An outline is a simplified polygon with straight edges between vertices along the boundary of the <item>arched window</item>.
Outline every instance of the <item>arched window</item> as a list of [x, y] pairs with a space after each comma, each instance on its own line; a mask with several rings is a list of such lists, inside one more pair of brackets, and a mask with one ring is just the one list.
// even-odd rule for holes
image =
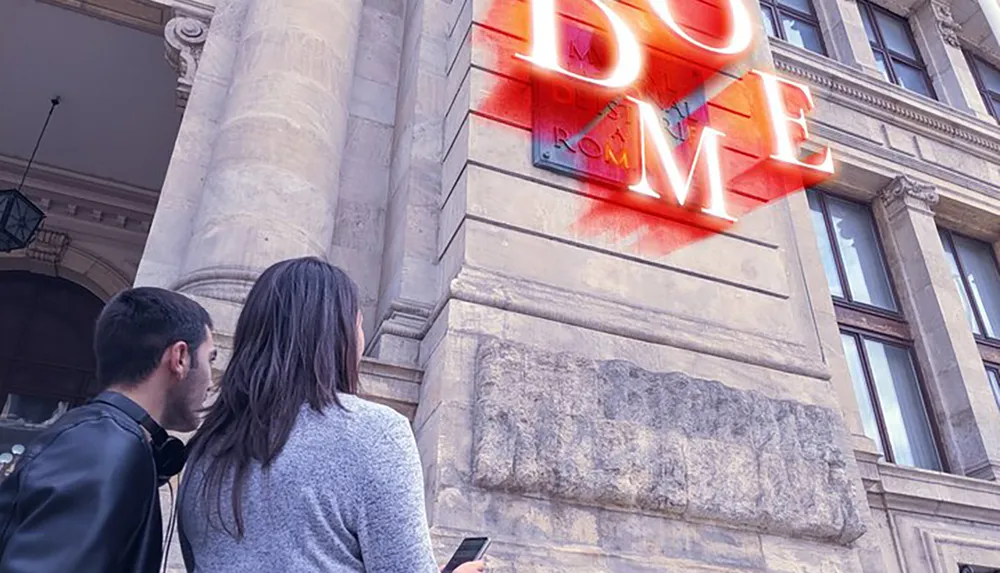
[[97, 393], [93, 347], [93, 328], [104, 302], [81, 286], [65, 279], [20, 271], [0, 272], [0, 361], [0, 454], [7, 452], [16, 444], [25, 444], [66, 410], [82, 403]]

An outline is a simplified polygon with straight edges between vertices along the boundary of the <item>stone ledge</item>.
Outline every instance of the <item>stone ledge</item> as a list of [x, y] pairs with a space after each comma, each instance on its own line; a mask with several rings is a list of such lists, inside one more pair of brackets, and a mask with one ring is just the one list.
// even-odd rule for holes
[[875, 464], [879, 480], [872, 483], [868, 490], [869, 505], [880, 509], [895, 510], [933, 516], [975, 521], [1000, 526], [1000, 483], [973, 478], [895, 465], [880, 461]]
[[786, 400], [778, 400], [678, 373], [653, 373], [623, 361], [593, 361], [564, 353], [554, 354], [490, 338], [481, 344], [477, 358], [473, 472], [472, 483], [482, 489], [541, 496], [589, 505], [616, 507], [699, 521], [710, 521], [745, 530], [849, 544], [865, 532], [852, 482], [846, 472], [846, 435], [837, 413], [830, 409]]
[[435, 317], [447, 300], [457, 300], [574, 325], [593, 330], [734, 360], [789, 373], [829, 380], [829, 370], [812, 348], [793, 342], [764, 337], [757, 333], [734, 330], [725, 326], [610, 299], [585, 292], [573, 292], [530, 280], [508, 276], [498, 272], [466, 264], [449, 285], [450, 298], [444, 298], [430, 315]]
[[412, 421], [415, 415], [419, 397], [422, 372], [414, 368], [386, 363], [366, 357], [362, 359], [360, 371], [360, 395], [365, 398], [392, 407]]
[[869, 115], [882, 118], [895, 124], [908, 125], [929, 136], [991, 161], [1000, 162], [1000, 127], [961, 112], [941, 102], [916, 95], [898, 86], [871, 77], [840, 62], [782, 43], [772, 42], [771, 46], [776, 69], [785, 74], [807, 80], [816, 93], [822, 91], [830, 99], [842, 102]]

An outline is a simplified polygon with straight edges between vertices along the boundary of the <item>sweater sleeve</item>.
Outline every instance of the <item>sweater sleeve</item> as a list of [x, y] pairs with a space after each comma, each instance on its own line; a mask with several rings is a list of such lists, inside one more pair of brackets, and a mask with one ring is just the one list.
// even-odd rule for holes
[[366, 573], [439, 573], [432, 551], [426, 513], [422, 469], [414, 437], [406, 418], [394, 418], [382, 437], [376, 441], [366, 464], [367, 468], [362, 474], [368, 477], [359, 487], [362, 497], [357, 534]]

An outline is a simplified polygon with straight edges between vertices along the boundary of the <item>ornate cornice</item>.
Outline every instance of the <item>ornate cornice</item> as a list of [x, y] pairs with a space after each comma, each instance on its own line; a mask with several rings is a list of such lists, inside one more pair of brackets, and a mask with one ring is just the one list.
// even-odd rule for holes
[[[870, 78], [853, 78], [850, 71], [817, 70], [799, 62], [790, 60], [789, 56], [775, 52], [774, 64], [777, 70], [802, 78], [812, 85], [825, 89], [832, 94], [846, 96], [852, 100], [889, 113], [895, 118], [911, 122], [943, 134], [947, 139], [972, 144], [1000, 156], [1000, 132], [997, 137], [985, 137], [980, 130], [960, 123], [940, 118], [945, 114], [956, 115], [961, 112], [948, 110], [940, 115], [925, 112], [915, 105], [910, 105], [903, 98], [881, 93], [864, 85]], [[974, 119], [962, 117], [971, 123]]]
[[[24, 191], [47, 215], [99, 226], [107, 233], [111, 233], [121, 240], [144, 241], [157, 203], [158, 194], [154, 191], [35, 163], [24, 187]], [[21, 159], [0, 155], [0, 183], [17, 184], [24, 169], [25, 162]]]
[[169, 10], [167, 6], [158, 2], [149, 2], [142, 0], [41, 0], [41, 1], [91, 16], [144, 31], [153, 34], [159, 34], [168, 18]]
[[168, 21], [164, 28], [164, 33], [166, 52], [166, 58], [179, 75], [176, 91], [178, 108], [184, 108], [191, 93], [199, 60], [208, 34], [210, 18], [202, 12], [197, 12], [175, 9], [173, 18]]
[[938, 29], [946, 43], [956, 47], [961, 47], [961, 43], [958, 35], [961, 30], [961, 26], [954, 19], [949, 5], [942, 0], [931, 0], [931, 7]]
[[906, 175], [900, 175], [895, 178], [879, 192], [882, 202], [887, 208], [892, 209], [897, 205], [913, 208], [919, 208], [932, 212], [939, 200], [939, 194], [933, 185], [919, 182]]

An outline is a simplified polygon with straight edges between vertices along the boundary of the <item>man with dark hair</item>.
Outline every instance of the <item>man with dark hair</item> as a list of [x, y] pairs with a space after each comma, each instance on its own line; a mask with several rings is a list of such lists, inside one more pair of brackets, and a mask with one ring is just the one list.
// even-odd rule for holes
[[157, 288], [134, 288], [116, 295], [105, 307], [96, 323], [95, 340], [98, 379], [107, 390], [90, 402], [66, 413], [31, 443], [12, 474], [0, 484], [0, 573], [151, 573], [158, 571], [162, 555], [163, 538], [158, 486], [180, 470], [184, 461], [183, 444], [167, 435], [163, 428], [184, 432], [195, 430], [211, 379], [211, 364], [216, 354], [211, 332], [212, 322], [204, 308], [180, 294]]

